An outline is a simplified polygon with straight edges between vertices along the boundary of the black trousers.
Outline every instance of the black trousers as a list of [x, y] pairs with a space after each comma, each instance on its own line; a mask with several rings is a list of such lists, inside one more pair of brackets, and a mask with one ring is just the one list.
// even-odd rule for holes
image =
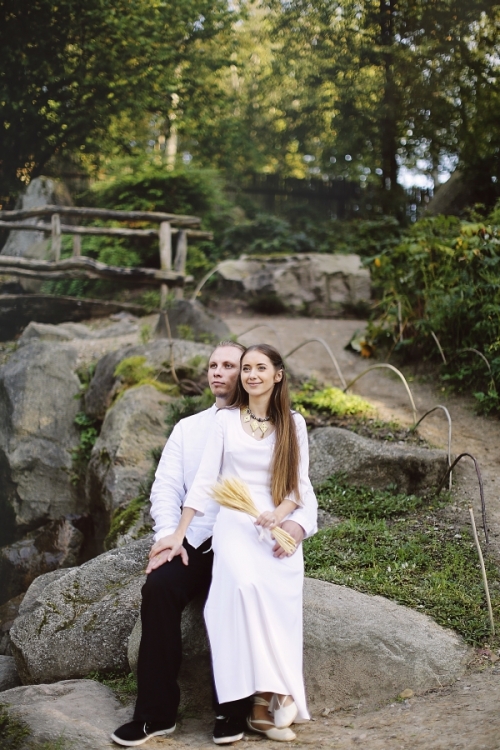
[[[185, 539], [184, 544], [189, 557], [189, 566], [184, 566], [179, 555], [150, 573], [142, 589], [142, 603], [141, 608], [142, 634], [138, 658], [138, 693], [133, 720], [160, 721], [171, 727], [175, 723], [180, 699], [180, 692], [177, 680], [182, 659], [181, 618], [183, 609], [196, 596], [208, 593], [211, 579], [213, 557], [210, 538], [195, 550]], [[214, 707], [217, 714], [243, 718], [250, 712], [251, 697], [219, 705], [214, 691]]]

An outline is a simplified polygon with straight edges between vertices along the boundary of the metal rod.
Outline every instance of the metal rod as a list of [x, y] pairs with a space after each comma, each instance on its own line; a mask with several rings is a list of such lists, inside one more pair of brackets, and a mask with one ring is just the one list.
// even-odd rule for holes
[[307, 344], [316, 342], [321, 344], [327, 352], [335, 368], [343, 389], [346, 390], [347, 386], [339, 365], [329, 346], [322, 338], [318, 338], [314, 337], [303, 342], [290, 351], [289, 353], [285, 355], [285, 359], [290, 356], [303, 346]]
[[[438, 409], [440, 409], [444, 411], [448, 421], [448, 466], [451, 467], [451, 448], [452, 428], [452, 424], [451, 417], [447, 408], [441, 405], [437, 405], [425, 413], [411, 429], [413, 432], [417, 428], [420, 423], [429, 415]], [[452, 485], [452, 474], [450, 471], [449, 478], [449, 488], [451, 491]]]
[[400, 379], [401, 379], [409, 397], [412, 406], [414, 423], [415, 424], [417, 420], [417, 412], [413, 397], [411, 391], [407, 382], [403, 374], [396, 368], [388, 363], [378, 364], [372, 366], [368, 368], [351, 381], [348, 385], [344, 387], [344, 391], [346, 391], [358, 380], [371, 370], [385, 368], [389, 369], [396, 373]]
[[486, 544], [489, 544], [489, 539], [486, 518], [486, 509], [483, 484], [482, 478], [477, 459], [471, 453], [464, 452], [457, 457], [453, 463], [448, 469], [441, 481], [438, 487], [436, 494], [439, 494], [448, 476], [461, 459], [465, 457], [471, 458], [474, 464], [479, 485], [481, 503], [483, 528]]

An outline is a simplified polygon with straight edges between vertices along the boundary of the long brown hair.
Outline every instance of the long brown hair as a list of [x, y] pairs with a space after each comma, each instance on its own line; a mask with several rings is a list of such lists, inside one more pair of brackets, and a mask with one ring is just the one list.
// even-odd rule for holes
[[[276, 437], [271, 467], [271, 492], [274, 505], [278, 506], [286, 496], [293, 495], [294, 502], [301, 504], [299, 489], [299, 447], [295, 424], [291, 412], [289, 391], [285, 367], [281, 356], [275, 348], [266, 344], [259, 344], [248, 347], [242, 356], [240, 363], [240, 369], [245, 355], [252, 351], [258, 351], [268, 357], [276, 371], [283, 370], [282, 379], [276, 383], [272, 392], [269, 404], [269, 415], [275, 427]], [[248, 407], [250, 397], [243, 387], [240, 374], [234, 392], [230, 398], [226, 408], [240, 408]]]

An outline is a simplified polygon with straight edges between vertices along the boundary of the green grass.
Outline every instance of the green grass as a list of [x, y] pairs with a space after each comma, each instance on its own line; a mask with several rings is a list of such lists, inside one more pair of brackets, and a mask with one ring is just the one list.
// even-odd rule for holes
[[[478, 558], [472, 537], [467, 526], [458, 528], [442, 515], [443, 500], [433, 506], [425, 499], [360, 488], [347, 487], [342, 479], [333, 477], [318, 489], [319, 506], [343, 519], [338, 525], [321, 530], [318, 534], [305, 542], [305, 562], [307, 576], [346, 586], [368, 594], [380, 595], [429, 615], [442, 626], [455, 629], [470, 644], [493, 643]], [[487, 571], [494, 612], [500, 612], [500, 575], [492, 562], [486, 560]], [[497, 614], [496, 629], [500, 631], [500, 618]]]
[[336, 515], [347, 518], [351, 516], [359, 520], [391, 517], [414, 511], [419, 508], [428, 506], [429, 502], [425, 497], [401, 494], [391, 490], [374, 490], [363, 487], [355, 487], [349, 484], [343, 475], [333, 475], [315, 490], [320, 508]]
[[6, 705], [0, 703], [0, 747], [4, 750], [20, 750], [26, 742], [27, 738], [31, 736], [31, 731], [27, 724], [13, 715], [10, 714]]
[[136, 678], [132, 672], [125, 675], [121, 674], [108, 674], [104, 675], [99, 672], [93, 672], [88, 675], [88, 679], [94, 680], [103, 684], [112, 690], [117, 696], [120, 701], [125, 704], [130, 703], [131, 698], [137, 694], [137, 682]]

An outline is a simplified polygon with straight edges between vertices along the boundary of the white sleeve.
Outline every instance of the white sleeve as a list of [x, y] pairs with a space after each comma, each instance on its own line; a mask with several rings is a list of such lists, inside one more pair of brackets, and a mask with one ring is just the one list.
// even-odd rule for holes
[[197, 515], [204, 515], [208, 504], [213, 502], [210, 497], [210, 493], [212, 488], [217, 482], [221, 469], [224, 449], [224, 431], [222, 421], [222, 411], [216, 415], [214, 422], [214, 426], [206, 445], [198, 471], [184, 503], [184, 507], [189, 507], [195, 509]]
[[155, 541], [174, 532], [178, 525], [181, 516], [182, 506], [186, 491], [184, 484], [183, 457], [183, 438], [182, 429], [178, 424], [172, 432], [163, 450], [157, 470], [151, 492], [151, 515], [154, 520]]
[[296, 428], [300, 454], [299, 465], [299, 489], [301, 505], [288, 516], [287, 520], [292, 520], [299, 524], [304, 530], [305, 534], [305, 538], [311, 536], [317, 532], [317, 516], [318, 506], [316, 497], [308, 475], [309, 467], [309, 449], [307, 428], [304, 420], [302, 416], [296, 413], [293, 417]]

